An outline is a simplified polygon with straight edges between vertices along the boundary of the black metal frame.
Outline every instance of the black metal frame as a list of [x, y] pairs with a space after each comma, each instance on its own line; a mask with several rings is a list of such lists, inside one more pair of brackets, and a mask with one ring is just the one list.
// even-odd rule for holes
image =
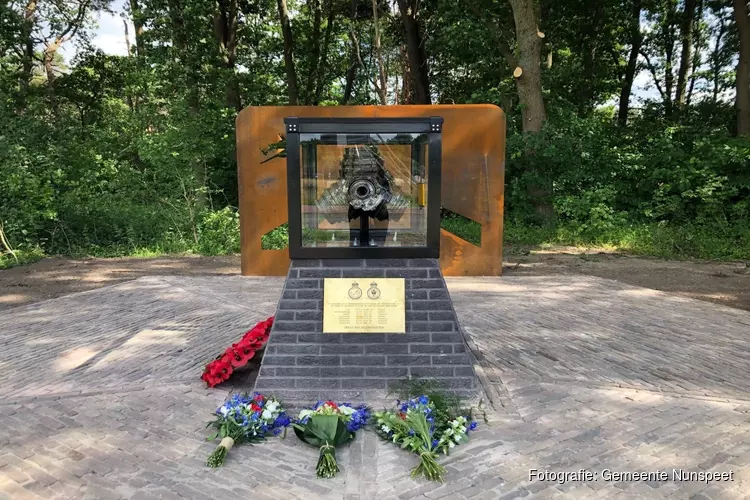
[[[440, 217], [442, 134], [443, 117], [407, 118], [310, 118], [288, 117], [285, 120], [286, 138], [289, 235], [289, 255], [293, 259], [346, 258], [438, 258], [440, 242]], [[373, 134], [423, 133], [428, 135], [428, 193], [426, 245], [422, 247], [356, 247], [318, 248], [302, 246], [301, 182], [300, 133]]]

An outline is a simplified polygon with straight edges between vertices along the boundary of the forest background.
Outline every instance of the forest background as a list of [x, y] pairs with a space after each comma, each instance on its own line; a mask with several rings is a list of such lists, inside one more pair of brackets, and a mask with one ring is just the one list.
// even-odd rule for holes
[[[214, 255], [239, 252], [234, 121], [240, 108], [252, 105], [436, 104], [491, 103], [503, 107], [508, 118], [505, 242], [512, 248], [548, 244], [595, 245], [669, 258], [750, 259], [750, 9], [746, 0], [125, 0], [11, 0], [0, 7], [0, 268], [52, 255], [89, 256], [149, 255], [186, 252]], [[95, 47], [96, 21], [102, 14], [122, 17], [125, 55], [108, 54]], [[444, 213], [443, 227], [478, 244], [478, 225], [458, 214]], [[281, 226], [264, 237], [265, 248], [285, 247], [286, 229]], [[646, 81], [646, 91], [639, 90], [635, 80]]]

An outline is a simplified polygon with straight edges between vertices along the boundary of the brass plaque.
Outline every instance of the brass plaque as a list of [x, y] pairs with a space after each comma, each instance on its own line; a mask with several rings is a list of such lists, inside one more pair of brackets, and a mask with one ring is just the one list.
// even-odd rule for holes
[[323, 333], [405, 333], [405, 280], [401, 278], [325, 278], [324, 284]]

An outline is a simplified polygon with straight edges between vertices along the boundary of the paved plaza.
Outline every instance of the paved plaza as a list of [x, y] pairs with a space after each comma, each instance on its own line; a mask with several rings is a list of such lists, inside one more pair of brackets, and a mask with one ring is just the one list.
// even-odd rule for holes
[[[199, 378], [203, 365], [258, 321], [274, 314], [283, 282], [281, 278], [159, 276], [145, 278], [0, 312], [0, 498], [183, 499], [360, 499], [639, 498], [714, 499], [750, 497], [750, 313], [599, 278], [577, 276], [485, 278], [448, 278], [448, 285], [488, 401], [488, 424], [482, 424], [469, 442], [441, 460], [448, 472], [444, 485], [408, 477], [417, 459], [368, 432], [361, 432], [350, 446], [336, 451], [342, 472], [333, 480], [315, 479], [316, 450], [293, 437], [233, 449], [223, 469], [208, 469], [203, 462], [217, 442], [206, 442], [205, 423], [231, 390], [249, 389], [240, 376], [233, 386], [207, 390]], [[529, 481], [529, 469], [558, 472], [585, 469], [598, 475], [597, 481]], [[600, 475], [604, 469], [621, 472], [669, 470], [670, 481], [608, 481]], [[671, 470], [732, 472], [733, 482], [671, 481]]]

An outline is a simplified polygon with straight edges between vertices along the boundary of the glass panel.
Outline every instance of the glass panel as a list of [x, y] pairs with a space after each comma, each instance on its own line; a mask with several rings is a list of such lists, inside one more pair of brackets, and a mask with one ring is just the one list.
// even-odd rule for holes
[[426, 247], [427, 225], [427, 134], [300, 134], [301, 172], [302, 247]]

